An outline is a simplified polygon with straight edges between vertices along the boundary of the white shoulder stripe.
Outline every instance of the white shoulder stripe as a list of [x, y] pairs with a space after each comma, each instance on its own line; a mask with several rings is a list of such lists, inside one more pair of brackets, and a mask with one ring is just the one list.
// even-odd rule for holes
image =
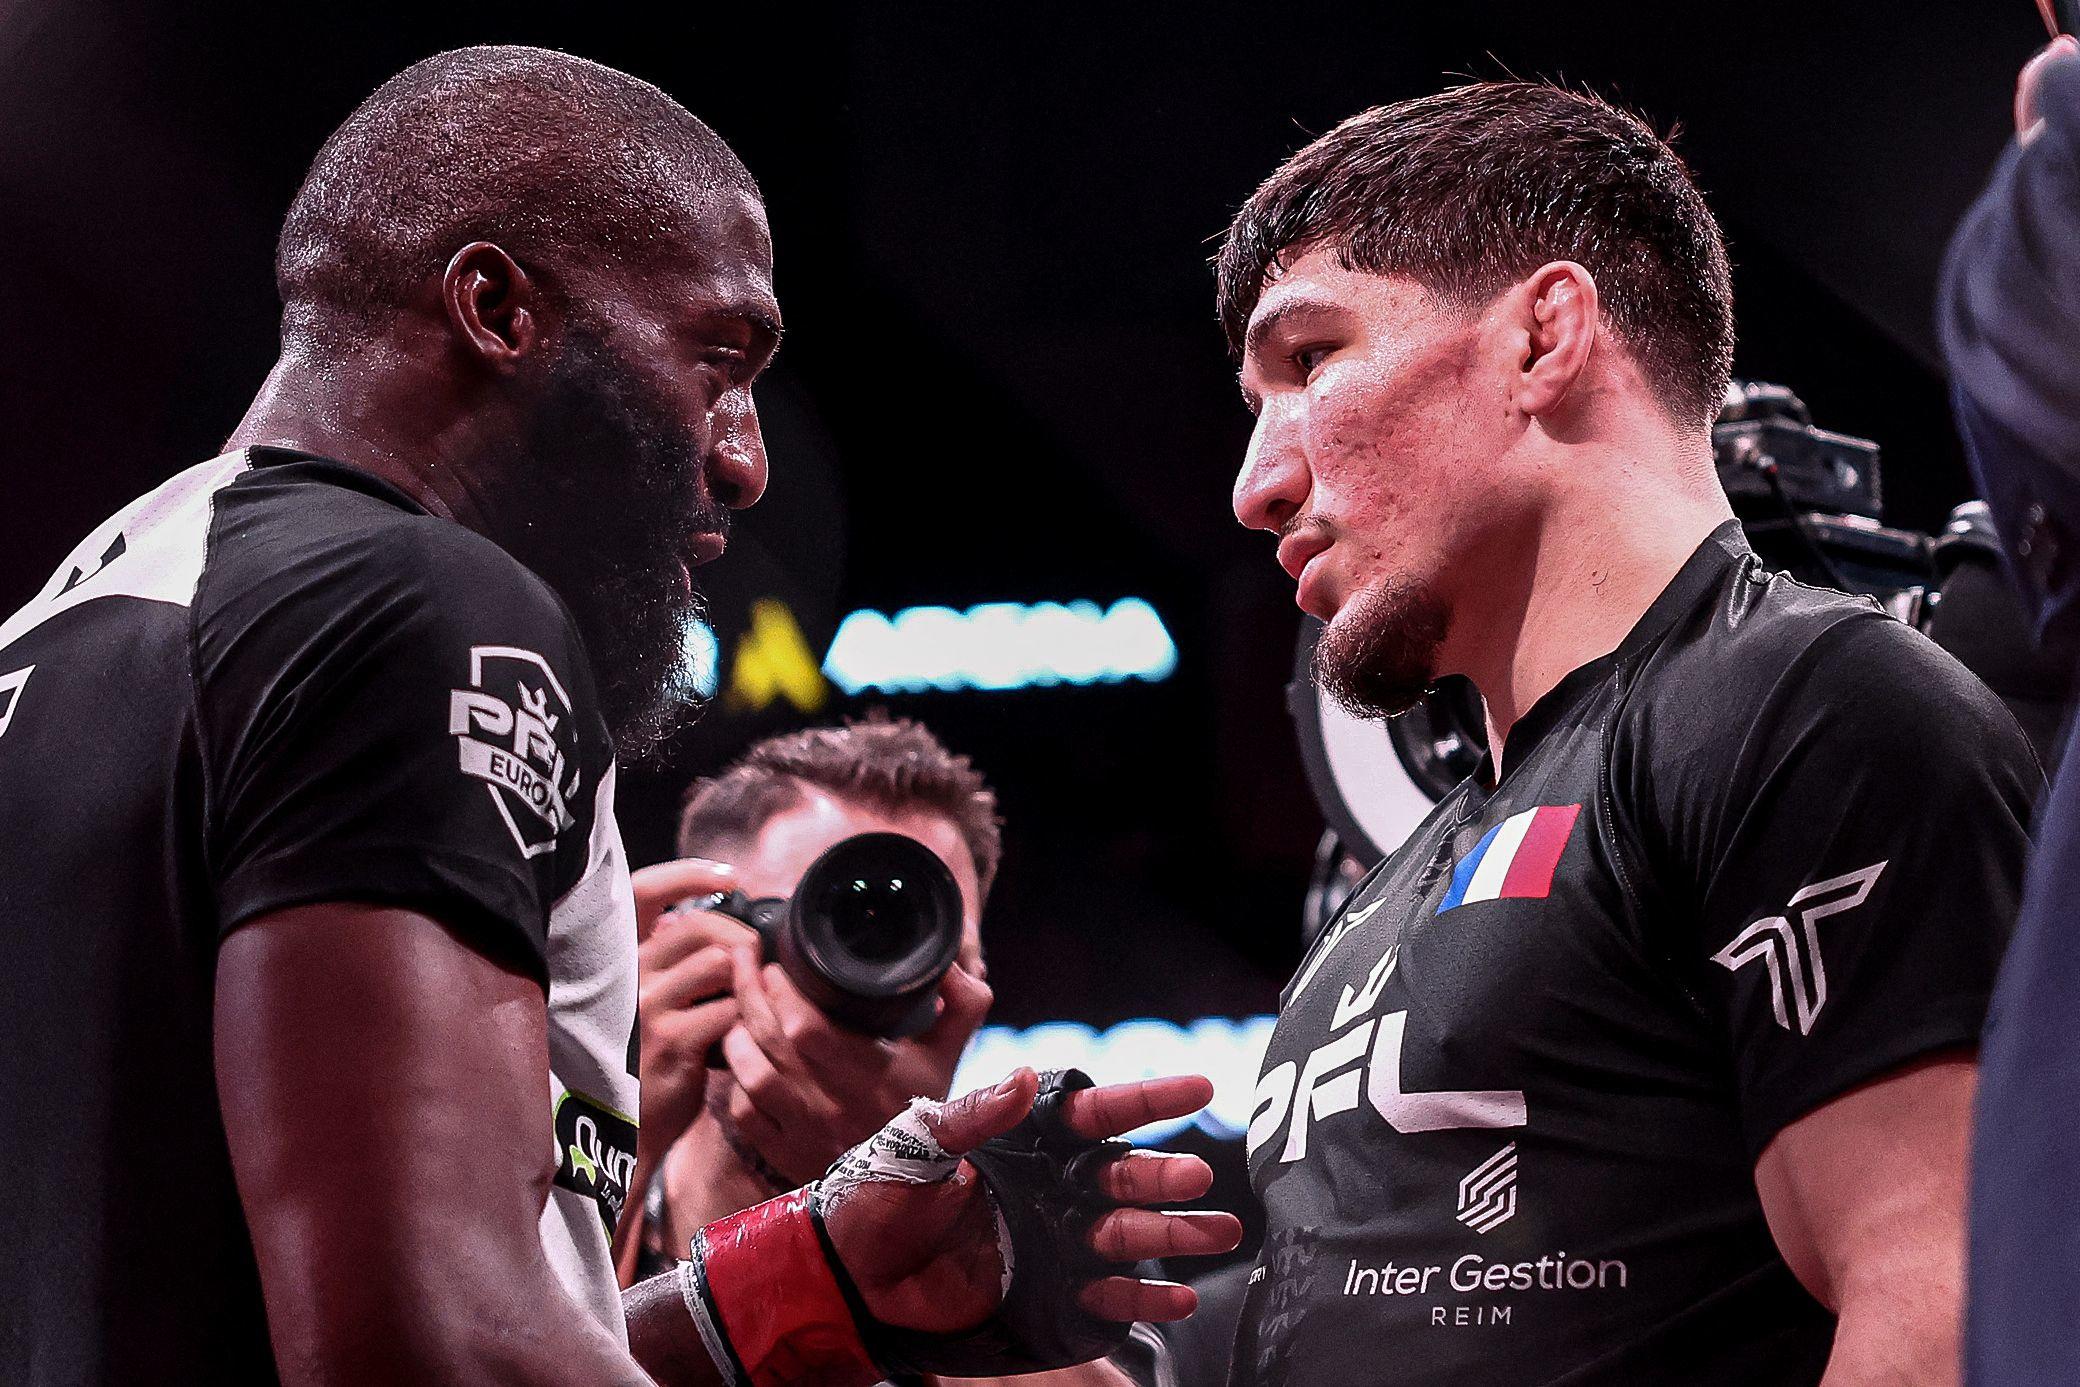
[[36, 597], [0, 625], [0, 650], [63, 611], [98, 598], [128, 596], [186, 606], [192, 602], [205, 562], [210, 517], [215, 493], [250, 467], [248, 456], [241, 450], [192, 467], [120, 510], [83, 539], [58, 567]]

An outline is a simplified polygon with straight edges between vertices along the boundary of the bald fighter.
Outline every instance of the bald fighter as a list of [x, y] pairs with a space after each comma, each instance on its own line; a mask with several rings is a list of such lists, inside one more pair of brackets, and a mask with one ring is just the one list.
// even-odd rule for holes
[[616, 767], [654, 748], [690, 706], [684, 638], [698, 610], [691, 570], [723, 552], [730, 513], [759, 499], [767, 469], [751, 388], [781, 339], [768, 227], [756, 183], [724, 143], [660, 90], [608, 68], [543, 50], [487, 47], [428, 58], [380, 88], [322, 147], [280, 235], [281, 356], [222, 455], [185, 471], [96, 527], [0, 633], [0, 971], [12, 1041], [0, 1060], [0, 1095], [16, 1131], [0, 1225], [0, 1362], [33, 1387], [176, 1383], [871, 1383], [888, 1371], [1009, 1371], [1097, 1356], [1129, 1321], [1182, 1314], [1189, 1292], [1113, 1274], [1122, 1261], [1232, 1244], [1232, 1220], [1129, 1208], [1204, 1186], [1195, 1161], [1120, 1154], [1099, 1139], [1206, 1099], [1195, 1079], [1094, 1090], [1025, 1071], [954, 1104], [909, 1109], [816, 1184], [702, 1229], [682, 1270], [619, 1294], [609, 1253], [637, 1146], [636, 920], [613, 804]]

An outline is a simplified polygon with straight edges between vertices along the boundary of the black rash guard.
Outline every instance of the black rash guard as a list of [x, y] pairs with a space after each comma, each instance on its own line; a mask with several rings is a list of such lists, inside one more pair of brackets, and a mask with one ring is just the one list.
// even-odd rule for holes
[[[1235, 1384], [1773, 1387], [1818, 1382], [1833, 1341], [1833, 1318], [1798, 1284], [1771, 1240], [1754, 1182], [1755, 1159], [1781, 1128], [1837, 1096], [1923, 1055], [1974, 1046], [2019, 893], [2038, 766], [2002, 704], [1948, 655], [1865, 600], [1814, 589], [1763, 569], [1731, 521], [1704, 543], [1615, 651], [1570, 673], [1509, 732], [1500, 785], [1483, 765], [1357, 891], [1287, 986], [1246, 1137], [1253, 1181], [1269, 1215], [1232, 1366]], [[1872, 1153], [1870, 1179], [1885, 1179], [1885, 1153]]]
[[635, 915], [612, 806], [613, 760], [584, 649], [564, 604], [506, 552], [364, 472], [280, 449], [250, 449], [191, 468], [113, 516], [78, 545], [35, 599], [0, 626], [0, 1010], [0, 1099], [14, 1127], [0, 1233], [0, 1379], [33, 1387], [275, 1381], [264, 1307], [221, 1123], [211, 1041], [218, 942], [248, 920], [300, 903], [354, 901], [409, 907], [440, 921], [475, 948], [535, 974], [547, 993], [549, 1068], [542, 1074], [540, 1151], [556, 1150], [557, 1170], [541, 1223], [543, 1250], [573, 1302], [623, 1333], [608, 1243], [634, 1153]]

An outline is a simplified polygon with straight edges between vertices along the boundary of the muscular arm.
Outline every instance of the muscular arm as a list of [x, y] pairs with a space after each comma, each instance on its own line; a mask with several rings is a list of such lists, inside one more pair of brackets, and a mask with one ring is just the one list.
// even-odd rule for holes
[[1784, 1128], [1763, 1152], [1756, 1169], [1757, 1185], [1770, 1228], [1788, 1264], [1808, 1290], [1838, 1316], [1837, 1334], [1823, 1387], [1945, 1387], [1958, 1381], [1967, 1151], [1976, 1062], [1954, 1054], [1911, 1065], [1845, 1094]]
[[[276, 1357], [285, 1387], [401, 1381], [477, 1384], [642, 1384], [650, 1381], [609, 1333], [567, 1296], [544, 1256], [538, 1228], [553, 1169], [546, 1114], [546, 1008], [539, 984], [468, 947], [436, 921], [407, 910], [326, 903], [287, 909], [249, 922], [225, 939], [216, 972], [215, 1057], [223, 1119], [258, 1263]], [[673, 1384], [715, 1381], [704, 1355], [698, 1365], [675, 1365]]]
[[[544, 998], [535, 982], [467, 946], [437, 921], [407, 910], [330, 903], [275, 911], [239, 927], [220, 948], [214, 1051], [222, 1113], [242, 1204], [253, 1240], [277, 1363], [285, 1387], [436, 1381], [447, 1387], [594, 1387], [599, 1384], [711, 1387], [720, 1381], [671, 1277], [633, 1287], [622, 1301], [633, 1355], [568, 1297], [544, 1256], [538, 1231], [554, 1161], [545, 1118], [547, 1058]], [[931, 1333], [966, 1327], [986, 1312], [998, 1282], [992, 1221], [972, 1169], [962, 1178], [924, 1184], [862, 1184], [832, 1218], [831, 1235], [874, 1313]], [[1160, 1214], [1131, 1205], [1170, 1203], [1202, 1193], [1211, 1175], [1195, 1158], [1137, 1155], [1106, 1165], [1101, 1188], [1121, 1204], [1094, 1223], [1090, 1242], [1110, 1262], [1214, 1253], [1233, 1247], [1240, 1229], [1226, 1214]], [[1201, 1079], [1168, 1079], [1078, 1092], [1064, 1109], [1069, 1126], [1093, 1140], [1202, 1106], [1211, 1088]], [[1013, 1127], [1033, 1106], [1037, 1081], [1028, 1070], [964, 1098], [933, 1119], [948, 1150], [959, 1153]], [[1188, 1289], [1108, 1276], [1085, 1287], [1078, 1300], [1103, 1319], [1174, 1318], [1190, 1310]], [[740, 1292], [745, 1297], [775, 1294], [783, 1279]]]

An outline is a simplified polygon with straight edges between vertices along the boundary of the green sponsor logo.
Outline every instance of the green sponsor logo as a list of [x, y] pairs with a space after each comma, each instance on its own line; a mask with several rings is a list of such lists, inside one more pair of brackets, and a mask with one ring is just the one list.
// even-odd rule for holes
[[636, 1157], [637, 1125], [631, 1119], [579, 1093], [567, 1091], [557, 1100], [553, 1118], [558, 1158], [554, 1184], [596, 1201], [610, 1237], [616, 1228], [625, 1203]]

